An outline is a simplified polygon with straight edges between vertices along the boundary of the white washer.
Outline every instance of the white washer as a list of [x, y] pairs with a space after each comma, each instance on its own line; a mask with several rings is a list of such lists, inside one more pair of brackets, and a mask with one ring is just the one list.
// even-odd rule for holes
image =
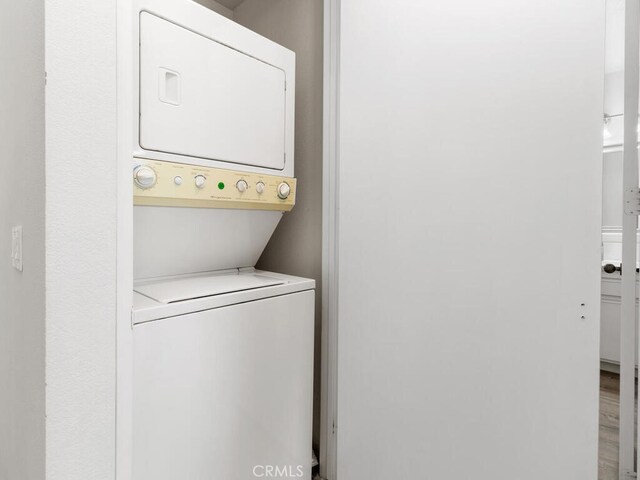
[[138, 480], [241, 480], [264, 477], [311, 479], [314, 306], [315, 281], [253, 270], [282, 215], [294, 208], [296, 193], [293, 144], [296, 54], [190, 1], [162, 0], [135, 0], [133, 42], [137, 120], [133, 127], [134, 265], [133, 360], [133, 479]]
[[314, 280], [245, 269], [241, 271], [188, 276], [140, 283], [135, 286], [134, 315], [133, 478], [140, 480], [210, 479], [241, 480], [263, 476], [268, 471], [286, 472], [289, 477], [311, 478], [311, 429], [313, 368]]

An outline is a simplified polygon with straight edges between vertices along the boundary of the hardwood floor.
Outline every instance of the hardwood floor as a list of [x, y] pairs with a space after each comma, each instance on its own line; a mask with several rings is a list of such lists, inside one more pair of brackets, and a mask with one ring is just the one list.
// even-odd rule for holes
[[618, 442], [619, 420], [619, 375], [612, 373], [603, 371], [601, 374], [600, 397], [600, 416], [599, 439], [599, 480], [618, 480]]

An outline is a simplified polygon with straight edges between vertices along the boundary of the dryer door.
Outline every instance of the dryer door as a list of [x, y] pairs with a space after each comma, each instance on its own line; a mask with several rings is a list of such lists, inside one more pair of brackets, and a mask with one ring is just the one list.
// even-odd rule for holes
[[285, 140], [286, 80], [284, 70], [146, 12], [140, 14], [140, 118], [139, 141], [142, 148], [147, 150], [282, 170], [285, 162]]

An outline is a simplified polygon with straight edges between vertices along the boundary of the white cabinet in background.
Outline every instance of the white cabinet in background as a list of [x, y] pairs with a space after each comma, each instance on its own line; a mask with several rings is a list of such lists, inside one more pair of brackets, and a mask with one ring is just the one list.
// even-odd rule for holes
[[[602, 278], [601, 311], [601, 335], [600, 340], [601, 356], [601, 360], [609, 364], [619, 365], [620, 359], [620, 298], [621, 277], [619, 273], [609, 274], [603, 273]], [[639, 363], [636, 357], [636, 365]]]

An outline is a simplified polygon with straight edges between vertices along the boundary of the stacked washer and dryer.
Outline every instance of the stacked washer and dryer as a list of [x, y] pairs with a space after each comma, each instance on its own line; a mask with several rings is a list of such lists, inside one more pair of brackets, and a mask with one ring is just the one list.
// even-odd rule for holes
[[137, 69], [135, 73], [137, 122], [133, 152], [134, 212], [133, 406], [133, 477], [137, 480], [251, 479], [285, 472], [288, 477], [310, 478], [311, 464], [314, 280], [255, 270], [254, 266], [283, 215], [295, 205], [294, 127], [295, 58], [294, 53], [191, 1], [143, 0], [138, 3], [135, 29]]

